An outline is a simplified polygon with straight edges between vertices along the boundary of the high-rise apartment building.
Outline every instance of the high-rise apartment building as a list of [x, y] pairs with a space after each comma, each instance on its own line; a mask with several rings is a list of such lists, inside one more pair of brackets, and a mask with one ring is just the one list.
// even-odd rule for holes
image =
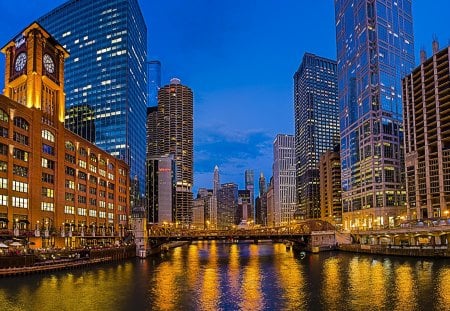
[[183, 225], [188, 225], [191, 219], [192, 205], [193, 165], [193, 92], [189, 87], [182, 85], [179, 79], [173, 78], [169, 84], [161, 88], [158, 93], [158, 152], [161, 154], [169, 154], [173, 155], [176, 166], [176, 206], [175, 221]]
[[147, 107], [147, 113], [146, 136], [146, 157], [147, 161], [150, 157], [157, 157], [161, 155], [158, 149], [158, 108], [157, 106]]
[[[141, 193], [143, 193], [145, 182], [145, 154], [146, 136], [145, 132], [147, 91], [147, 32], [146, 25], [137, 0], [70, 0], [43, 16], [38, 20], [69, 52], [71, 56], [67, 60], [64, 72], [65, 78], [66, 108], [68, 112], [92, 110], [94, 112], [95, 136], [87, 137], [100, 148], [126, 162], [130, 165], [132, 179], [138, 177]], [[67, 115], [67, 127], [77, 133], [80, 126], [73, 121], [79, 120], [83, 122], [84, 118]]]
[[314, 218], [320, 218], [319, 171], [318, 165], [320, 156], [339, 142], [339, 129], [338, 122], [339, 108], [337, 98], [337, 67], [335, 61], [314, 55], [307, 52], [303, 57], [302, 62], [294, 76], [294, 99], [295, 121], [295, 139], [296, 157], [298, 213], [303, 219]]
[[405, 151], [407, 195], [407, 212], [409, 219], [421, 219], [443, 217], [449, 217], [450, 199], [450, 70], [450, 53], [449, 46], [439, 51], [436, 40], [433, 44], [433, 56], [426, 60], [423, 52], [422, 63], [403, 79], [403, 93], [405, 136]]
[[296, 209], [297, 198], [296, 195], [296, 176], [295, 137], [292, 135], [278, 134], [273, 144], [274, 159], [273, 166], [273, 191], [274, 213], [274, 219], [275, 225], [289, 225], [293, 219], [293, 215]]
[[342, 181], [343, 221], [349, 223], [351, 228], [361, 227], [392, 226], [396, 218], [405, 212], [404, 164], [401, 78], [412, 71], [414, 64], [414, 44], [411, 0], [335, 0], [335, 16], [338, 69], [338, 94], [340, 110], [340, 120]]
[[152, 60], [148, 62], [147, 63], [148, 88], [148, 97], [147, 106], [149, 107], [153, 107], [157, 106], [158, 102], [158, 92], [161, 86], [161, 64], [159, 60]]
[[251, 221], [254, 221], [254, 217], [255, 213], [254, 208], [254, 200], [255, 202], [254, 193], [254, 171], [250, 169], [249, 169], [245, 171], [245, 190], [248, 190], [250, 195], [248, 204], [249, 203], [250, 204], [249, 208], [249, 212], [247, 216], [248, 217], [247, 219]]
[[[341, 226], [342, 222], [341, 184], [341, 165], [339, 152], [339, 148], [337, 147], [333, 150], [329, 150], [322, 155], [319, 162], [320, 180], [320, 202], [322, 219], [336, 225]], [[351, 228], [343, 228], [347, 230]]]

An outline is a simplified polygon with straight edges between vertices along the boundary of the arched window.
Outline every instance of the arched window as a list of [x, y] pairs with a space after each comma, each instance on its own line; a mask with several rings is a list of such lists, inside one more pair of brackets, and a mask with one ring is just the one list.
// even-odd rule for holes
[[79, 154], [82, 156], [87, 156], [87, 152], [85, 148], [81, 147], [79, 149]]
[[108, 163], [108, 169], [110, 170], [114, 170], [114, 164], [110, 163]]
[[29, 129], [29, 124], [26, 120], [21, 117], [15, 117], [14, 120], [14, 125], [24, 130], [28, 131]]
[[102, 165], [106, 165], [106, 162], [104, 158], [100, 158], [100, 164]]
[[66, 150], [73, 151], [75, 151], [75, 147], [73, 143], [71, 141], [67, 141], [66, 140], [65, 145]]
[[43, 130], [42, 131], [42, 138], [43, 138], [49, 141], [54, 142], [55, 140], [55, 138], [53, 134], [49, 131], [45, 129]]
[[0, 109], [0, 121], [7, 122], [9, 122], [9, 117], [7, 113], [2, 109]]
[[90, 153], [90, 160], [93, 162], [97, 163], [97, 155], [94, 153]]

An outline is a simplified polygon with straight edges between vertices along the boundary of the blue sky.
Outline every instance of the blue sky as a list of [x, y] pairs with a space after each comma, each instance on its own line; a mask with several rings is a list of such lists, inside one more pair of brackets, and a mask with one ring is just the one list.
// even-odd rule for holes
[[[277, 133], [293, 134], [293, 74], [297, 70], [304, 52], [310, 52], [321, 56], [336, 59], [333, 0], [228, 0], [224, 1], [214, 0], [139, 0], [147, 24], [149, 59], [159, 59], [162, 64], [162, 85], [167, 84], [172, 77], [177, 77], [194, 91], [194, 149], [195, 191], [200, 187], [212, 188], [213, 166], [219, 165], [222, 182], [237, 182], [242, 189], [245, 169], [254, 169], [256, 179], [261, 171], [269, 181], [273, 156], [272, 143]], [[449, 44], [450, 32], [448, 18], [450, 0], [414, 0], [413, 7], [416, 59], [417, 64], [419, 49], [423, 46], [430, 56], [432, 35], [437, 35], [442, 47]], [[55, 0], [16, 0], [0, 2], [0, 45], [4, 44], [26, 26], [39, 17], [65, 1]], [[0, 77], [4, 75], [4, 58], [0, 56]], [[2, 79], [0, 85], [2, 90], [4, 84]]]

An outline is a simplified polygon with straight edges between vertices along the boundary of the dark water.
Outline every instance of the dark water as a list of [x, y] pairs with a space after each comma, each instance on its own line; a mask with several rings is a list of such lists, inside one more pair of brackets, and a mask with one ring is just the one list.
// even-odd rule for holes
[[311, 254], [302, 259], [291, 251], [286, 251], [284, 244], [263, 243], [257, 244], [226, 244], [219, 242], [204, 242], [175, 249], [162, 257], [131, 260], [126, 262], [98, 266], [83, 270], [60, 271], [50, 274], [0, 279], [0, 310], [299, 310], [450, 310], [450, 261], [443, 259], [409, 259], [398, 257], [375, 257], [346, 253], [331, 253]]

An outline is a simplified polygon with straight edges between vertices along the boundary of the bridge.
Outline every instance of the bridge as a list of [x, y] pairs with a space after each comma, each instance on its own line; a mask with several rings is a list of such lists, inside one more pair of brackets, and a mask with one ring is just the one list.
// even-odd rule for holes
[[259, 240], [284, 240], [289, 241], [302, 248], [313, 251], [323, 247], [329, 248], [334, 247], [336, 243], [335, 236], [335, 227], [329, 223], [321, 220], [307, 220], [287, 226], [275, 227], [267, 228], [267, 227], [243, 229], [217, 230], [197, 230], [181, 229], [170, 227], [153, 225], [148, 227], [148, 239], [150, 248], [154, 248], [166, 243], [176, 241], [222, 240], [231, 241], [251, 240], [255, 242]]

